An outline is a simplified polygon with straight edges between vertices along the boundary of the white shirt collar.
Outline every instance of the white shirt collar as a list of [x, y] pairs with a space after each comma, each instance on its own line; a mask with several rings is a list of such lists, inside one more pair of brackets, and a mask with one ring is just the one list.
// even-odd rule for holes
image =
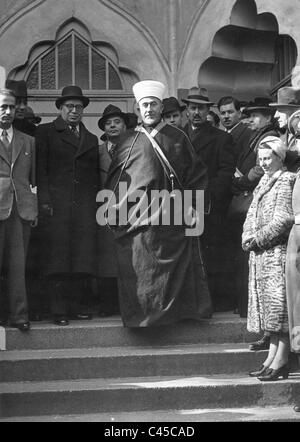
[[226, 130], [228, 132], [226, 133], [231, 133], [241, 122], [240, 120], [237, 124], [230, 129]]
[[[14, 131], [13, 133], [13, 128], [11, 125], [9, 129], [6, 129], [8, 139], [10, 143], [12, 142]], [[0, 135], [2, 138], [3, 130], [5, 129], [0, 128]]]

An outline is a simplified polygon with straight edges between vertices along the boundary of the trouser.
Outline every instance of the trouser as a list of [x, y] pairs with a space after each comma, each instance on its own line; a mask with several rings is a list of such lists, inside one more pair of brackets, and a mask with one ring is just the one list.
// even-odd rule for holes
[[66, 317], [82, 313], [82, 309], [87, 309], [88, 302], [84, 303], [84, 296], [86, 289], [86, 284], [88, 276], [84, 274], [78, 274], [57, 274], [49, 276], [48, 282], [50, 305], [51, 313], [53, 317]]
[[100, 296], [101, 301], [100, 302], [100, 313], [113, 314], [119, 313], [120, 311], [118, 297], [118, 278], [98, 278], [98, 285]]
[[0, 291], [0, 315], [1, 319], [10, 319], [10, 323], [22, 323], [28, 321], [28, 307], [25, 278], [25, 269], [26, 257], [31, 229], [30, 222], [22, 220], [19, 215], [15, 203], [10, 216], [7, 220], [0, 221], [0, 269], [2, 276]]

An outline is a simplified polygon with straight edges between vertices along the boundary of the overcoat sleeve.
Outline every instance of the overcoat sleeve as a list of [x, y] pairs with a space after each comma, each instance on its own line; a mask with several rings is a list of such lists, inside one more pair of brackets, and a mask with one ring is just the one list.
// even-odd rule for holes
[[37, 127], [36, 138], [37, 166], [37, 171], [36, 175], [38, 198], [39, 205], [51, 205], [51, 200], [49, 191], [48, 172], [48, 165], [49, 147], [48, 132], [46, 128], [42, 126]]

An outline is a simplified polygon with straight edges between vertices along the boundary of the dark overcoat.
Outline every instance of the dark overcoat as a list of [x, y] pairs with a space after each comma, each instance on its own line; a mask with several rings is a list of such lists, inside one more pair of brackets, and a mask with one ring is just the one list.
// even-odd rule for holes
[[[119, 144], [109, 171], [105, 187], [115, 192], [120, 215], [124, 208], [129, 217], [129, 223], [123, 226], [118, 224], [114, 229], [116, 241], [120, 289], [120, 305], [123, 322], [127, 327], [144, 327], [169, 324], [184, 319], [198, 319], [211, 317], [211, 303], [198, 238], [185, 235], [186, 225], [154, 225], [150, 221], [151, 214], [142, 209], [143, 216], [136, 222], [131, 222], [130, 213], [130, 201], [137, 190], [145, 190], [149, 196], [152, 190], [164, 190], [171, 191], [170, 181], [150, 142], [145, 134], [132, 131], [126, 134]], [[197, 160], [192, 145], [184, 132], [167, 124], [158, 133], [155, 138], [180, 179], [184, 189], [205, 190], [207, 185], [206, 169], [202, 162]], [[126, 183], [127, 191], [124, 198], [118, 193], [118, 182]], [[163, 211], [163, 205], [155, 212], [160, 216]], [[147, 209], [152, 207], [150, 200]]]
[[80, 140], [72, 133], [63, 119], [59, 117], [52, 123], [40, 125], [37, 130], [36, 136], [37, 152], [37, 179], [39, 208], [46, 204], [51, 206], [53, 210], [53, 216], [46, 216], [41, 219], [43, 260], [43, 275], [79, 273], [96, 275], [97, 259], [97, 249], [96, 198], [99, 187], [99, 162], [98, 141], [97, 137], [89, 132], [84, 125], [80, 123]]
[[209, 189], [211, 200], [211, 212], [224, 212], [228, 206], [231, 196], [230, 191], [231, 181], [234, 174], [236, 163], [236, 158], [234, 142], [232, 136], [217, 128], [211, 126], [209, 122], [204, 122], [199, 129], [193, 130], [189, 124], [185, 127], [185, 131], [188, 135], [193, 145], [197, 155], [201, 157], [208, 170], [209, 185]]
[[[111, 230], [106, 226], [100, 226], [99, 224], [97, 233], [99, 250], [98, 251], [98, 277], [107, 278], [117, 278], [117, 266], [116, 247], [113, 234]], [[101, 188], [105, 188], [105, 184], [107, 177], [108, 171], [110, 167], [112, 160], [107, 147], [107, 141], [105, 143], [99, 146], [99, 152], [100, 172]]]
[[294, 216], [295, 216], [293, 227], [290, 234], [287, 250], [286, 277], [288, 312], [290, 337], [291, 351], [300, 354], [300, 274], [300, 174], [298, 171], [296, 183], [294, 187], [292, 200]]

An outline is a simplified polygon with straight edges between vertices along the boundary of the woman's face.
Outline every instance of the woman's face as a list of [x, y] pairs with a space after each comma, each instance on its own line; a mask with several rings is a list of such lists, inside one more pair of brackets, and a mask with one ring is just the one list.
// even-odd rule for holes
[[263, 149], [259, 149], [258, 151], [258, 155], [259, 163], [263, 170], [266, 175], [271, 176], [276, 172], [281, 169], [283, 165], [282, 161], [271, 149], [265, 148]]

